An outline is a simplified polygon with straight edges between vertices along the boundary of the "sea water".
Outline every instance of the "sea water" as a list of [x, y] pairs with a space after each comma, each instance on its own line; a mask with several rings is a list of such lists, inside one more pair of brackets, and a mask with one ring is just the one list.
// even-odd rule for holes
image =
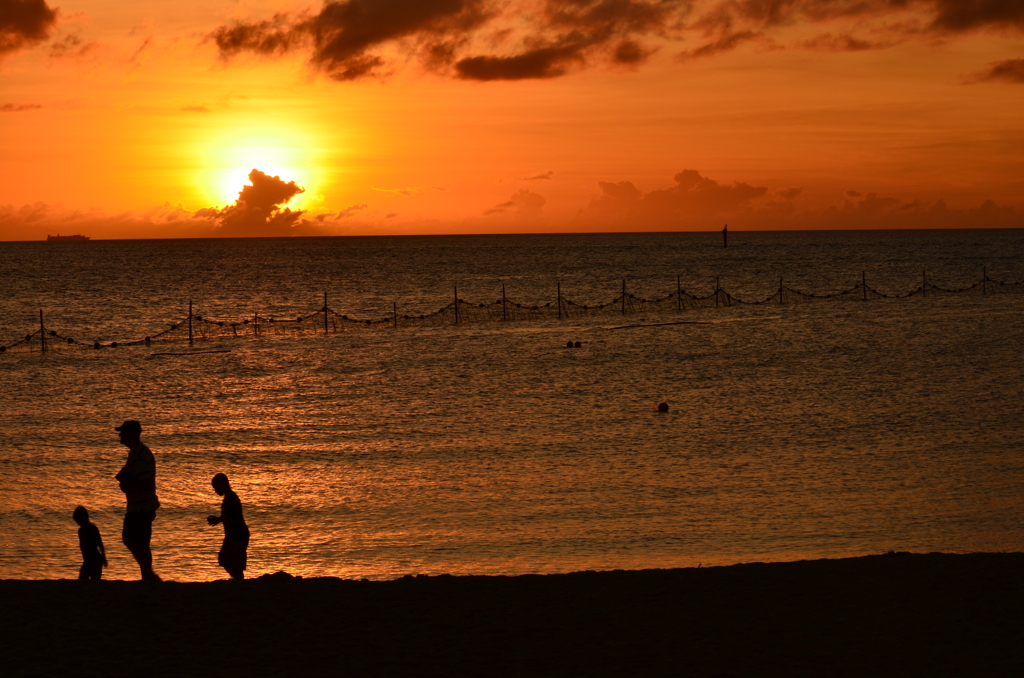
[[[889, 551], [1020, 551], [1024, 538], [1019, 503], [1024, 490], [1024, 294], [971, 294], [864, 300], [855, 295], [807, 303], [748, 305], [630, 315], [338, 331], [323, 335], [224, 338], [197, 342], [192, 354], [179, 342], [92, 350], [10, 351], [0, 355], [0, 578], [74, 578], [79, 561], [72, 509], [87, 506], [109, 549], [108, 579], [135, 579], [139, 572], [119, 539], [124, 500], [113, 477], [127, 454], [112, 428], [126, 419], [139, 419], [156, 458], [160, 507], [153, 531], [154, 568], [166, 579], [190, 581], [224, 577], [215, 560], [223, 532], [205, 521], [220, 508], [209, 479], [226, 472], [244, 505], [252, 535], [249, 576], [272, 572], [380, 579], [418, 573], [489, 574], [553, 573], [589, 569], [673, 567], [861, 555]], [[458, 296], [476, 304], [502, 298], [539, 306], [563, 296], [581, 304], [606, 304], [622, 292], [655, 298], [682, 289], [705, 296], [719, 286], [741, 299], [768, 299], [780, 284], [820, 294], [851, 289], [862, 280], [885, 294], [904, 294], [927, 281], [953, 289], [982, 280], [1024, 280], [1024, 234], [1020, 231], [918, 231], [900, 232], [731, 233], [728, 249], [714, 233], [0, 243], [0, 346], [37, 330], [42, 309], [47, 327], [83, 343], [137, 340], [183, 319], [191, 299], [197, 312], [239, 321], [256, 313], [292, 317], [319, 310], [326, 291], [332, 309], [359, 319], [434, 312]]]

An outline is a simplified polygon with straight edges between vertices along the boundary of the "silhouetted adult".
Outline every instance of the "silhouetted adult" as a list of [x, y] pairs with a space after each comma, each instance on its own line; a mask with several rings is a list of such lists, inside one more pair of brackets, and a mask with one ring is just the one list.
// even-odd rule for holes
[[247, 566], [247, 549], [250, 538], [250, 532], [244, 520], [242, 506], [238, 495], [232, 490], [227, 475], [219, 473], [212, 478], [212, 485], [217, 494], [223, 497], [220, 516], [208, 516], [209, 525], [214, 526], [222, 523], [224, 527], [224, 540], [218, 556], [218, 562], [229, 574], [233, 579], [244, 580], [244, 571]]
[[127, 506], [123, 525], [122, 540], [139, 565], [142, 579], [161, 581], [152, 569], [151, 534], [156, 512], [160, 505], [156, 494], [155, 483], [155, 459], [153, 453], [140, 440], [142, 429], [139, 421], [129, 420], [114, 429], [120, 434], [120, 442], [130, 449], [124, 466], [115, 477], [126, 496]]

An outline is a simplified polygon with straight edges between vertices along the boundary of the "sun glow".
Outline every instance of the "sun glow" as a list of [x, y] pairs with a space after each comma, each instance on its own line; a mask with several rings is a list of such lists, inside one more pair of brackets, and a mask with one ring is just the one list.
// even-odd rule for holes
[[204, 195], [212, 205], [222, 206], [234, 203], [243, 187], [249, 183], [248, 175], [254, 168], [272, 176], [278, 176], [285, 182], [294, 181], [306, 190], [289, 202], [288, 207], [295, 209], [308, 208], [317, 201], [317, 188], [326, 179], [317, 163], [318, 148], [312, 139], [296, 130], [277, 127], [259, 127], [253, 126], [222, 130], [209, 137], [197, 150], [202, 159], [197, 177], [199, 194]]

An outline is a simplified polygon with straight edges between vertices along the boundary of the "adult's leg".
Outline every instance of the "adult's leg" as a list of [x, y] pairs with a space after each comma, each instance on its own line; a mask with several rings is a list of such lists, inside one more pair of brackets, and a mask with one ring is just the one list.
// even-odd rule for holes
[[122, 535], [122, 541], [134, 557], [140, 568], [141, 578], [145, 580], [161, 580], [152, 569], [152, 552], [150, 546], [152, 521], [155, 517], [155, 512], [142, 513], [136, 512], [134, 513], [126, 513]]

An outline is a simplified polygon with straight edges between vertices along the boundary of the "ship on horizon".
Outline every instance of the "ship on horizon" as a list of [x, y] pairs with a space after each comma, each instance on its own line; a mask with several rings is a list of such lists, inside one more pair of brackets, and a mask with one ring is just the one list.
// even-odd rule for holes
[[67, 235], [63, 236], [58, 234], [58, 235], [47, 235], [47, 241], [89, 241], [91, 237], [78, 234], [72, 235]]

